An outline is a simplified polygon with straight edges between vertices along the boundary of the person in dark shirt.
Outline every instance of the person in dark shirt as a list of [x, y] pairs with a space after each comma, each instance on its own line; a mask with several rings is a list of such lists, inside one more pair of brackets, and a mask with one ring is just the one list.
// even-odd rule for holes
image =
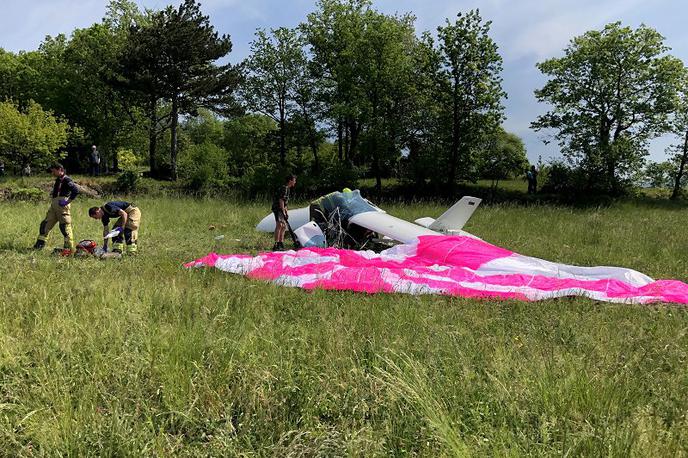
[[284, 236], [287, 228], [288, 214], [288, 204], [290, 191], [296, 184], [296, 175], [288, 175], [283, 186], [282, 184], [275, 193], [272, 205], [272, 211], [274, 215], [276, 224], [275, 228], [274, 237], [275, 243], [273, 247], [273, 251], [280, 251], [284, 250]]
[[51, 194], [51, 204], [48, 210], [45, 218], [41, 223], [39, 229], [39, 235], [34, 246], [35, 249], [41, 249], [45, 246], [49, 233], [55, 225], [59, 223], [59, 228], [64, 237], [64, 254], [73, 254], [75, 250], [75, 246], [71, 221], [70, 204], [76, 198], [79, 193], [79, 189], [69, 176], [66, 175], [64, 166], [58, 163], [53, 163], [49, 169], [51, 173], [55, 178], [55, 182]]
[[141, 213], [138, 207], [128, 202], [122, 201], [112, 201], [107, 203], [100, 207], [93, 207], [89, 209], [89, 216], [95, 219], [101, 219], [103, 226], [104, 248], [107, 251], [108, 240], [106, 237], [109, 232], [110, 219], [117, 219], [113, 226], [113, 230], [118, 230], [118, 234], [113, 239], [113, 252], [123, 253], [124, 249], [124, 242], [126, 242], [127, 253], [133, 254], [137, 252], [138, 231], [140, 226]]
[[526, 176], [528, 183], [528, 194], [535, 194], [537, 191], [537, 177], [538, 173], [535, 166], [533, 164], [530, 169], [526, 171]]

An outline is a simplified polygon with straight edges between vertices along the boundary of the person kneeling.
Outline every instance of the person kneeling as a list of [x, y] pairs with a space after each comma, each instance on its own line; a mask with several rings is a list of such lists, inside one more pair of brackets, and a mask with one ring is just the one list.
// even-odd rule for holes
[[137, 252], [138, 231], [140, 224], [141, 212], [135, 205], [122, 201], [112, 201], [107, 203], [101, 207], [93, 207], [89, 209], [89, 216], [95, 219], [101, 219], [103, 226], [104, 249], [107, 250], [110, 219], [118, 218], [113, 227], [118, 232], [113, 238], [113, 252], [123, 253], [124, 249], [124, 242], [126, 242], [127, 253], [133, 254]]

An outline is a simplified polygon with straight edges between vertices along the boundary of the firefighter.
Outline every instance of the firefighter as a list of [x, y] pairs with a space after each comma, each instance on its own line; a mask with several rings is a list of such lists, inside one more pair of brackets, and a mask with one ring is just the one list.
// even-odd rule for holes
[[100, 207], [93, 207], [89, 209], [89, 216], [95, 219], [101, 220], [103, 225], [104, 249], [107, 250], [108, 240], [106, 237], [109, 233], [109, 229], [110, 219], [117, 219], [113, 226], [113, 230], [119, 231], [113, 238], [113, 252], [123, 253], [126, 244], [126, 250], [128, 254], [135, 254], [137, 251], [138, 231], [140, 225], [141, 213], [138, 207], [128, 202], [122, 201], [111, 201]]
[[75, 246], [71, 221], [70, 204], [76, 198], [79, 193], [78, 188], [71, 178], [66, 175], [64, 165], [57, 163], [53, 163], [49, 169], [51, 174], [55, 177], [55, 181], [51, 195], [51, 204], [46, 214], [45, 218], [41, 223], [39, 229], [39, 235], [33, 249], [43, 249], [46, 243], [48, 235], [55, 224], [59, 224], [59, 228], [64, 237], [63, 254], [68, 255], [73, 254], [75, 250]]

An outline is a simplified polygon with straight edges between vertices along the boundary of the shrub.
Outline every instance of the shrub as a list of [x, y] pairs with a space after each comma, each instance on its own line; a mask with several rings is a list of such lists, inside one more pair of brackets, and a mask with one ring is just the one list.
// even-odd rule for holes
[[124, 193], [128, 193], [133, 192], [137, 190], [140, 179], [139, 172], [132, 170], [125, 170], [119, 174], [117, 178], [116, 187], [118, 191]]
[[579, 168], [571, 167], [560, 161], [553, 161], [542, 170], [540, 175], [541, 185], [541, 189], [543, 192], [560, 194], [565, 195], [574, 195], [587, 188], [586, 178], [584, 172]]
[[349, 164], [336, 161], [327, 165], [320, 176], [319, 185], [319, 191], [325, 191], [340, 190], [346, 187], [353, 189], [357, 187], [357, 183], [362, 174], [362, 170], [355, 166]]
[[194, 191], [203, 191], [218, 190], [224, 188], [228, 177], [227, 168], [227, 161], [228, 155], [226, 151], [214, 144], [207, 142], [199, 145], [191, 145], [180, 155], [179, 166], [179, 176], [186, 182], [185, 186]]
[[18, 188], [9, 190], [9, 199], [15, 200], [26, 201], [38, 201], [42, 200], [44, 196], [44, 192], [37, 188], [33, 187], [31, 188]]
[[117, 151], [118, 164], [119, 168], [124, 171], [137, 170], [139, 160], [132, 150], [128, 149], [121, 149]]
[[257, 194], [267, 194], [272, 193], [277, 184], [281, 183], [283, 179], [280, 172], [274, 164], [260, 164], [249, 168], [246, 172], [240, 179], [239, 183], [242, 191], [247, 194], [253, 196]]

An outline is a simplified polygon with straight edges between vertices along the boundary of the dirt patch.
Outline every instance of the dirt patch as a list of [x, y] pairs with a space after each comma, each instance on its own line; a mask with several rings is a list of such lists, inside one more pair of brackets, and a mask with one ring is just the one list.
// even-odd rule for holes
[[101, 193], [95, 189], [87, 185], [83, 184], [79, 184], [77, 183], [80, 193], [81, 193], [93, 198], [99, 198], [101, 195]]
[[[102, 190], [98, 184], [92, 183], [86, 183], [74, 181], [78, 188], [80, 193], [89, 197], [96, 198], [101, 197]], [[48, 196], [52, 191], [54, 182], [41, 183], [43, 184], [38, 185], [38, 188], [45, 192]]]

